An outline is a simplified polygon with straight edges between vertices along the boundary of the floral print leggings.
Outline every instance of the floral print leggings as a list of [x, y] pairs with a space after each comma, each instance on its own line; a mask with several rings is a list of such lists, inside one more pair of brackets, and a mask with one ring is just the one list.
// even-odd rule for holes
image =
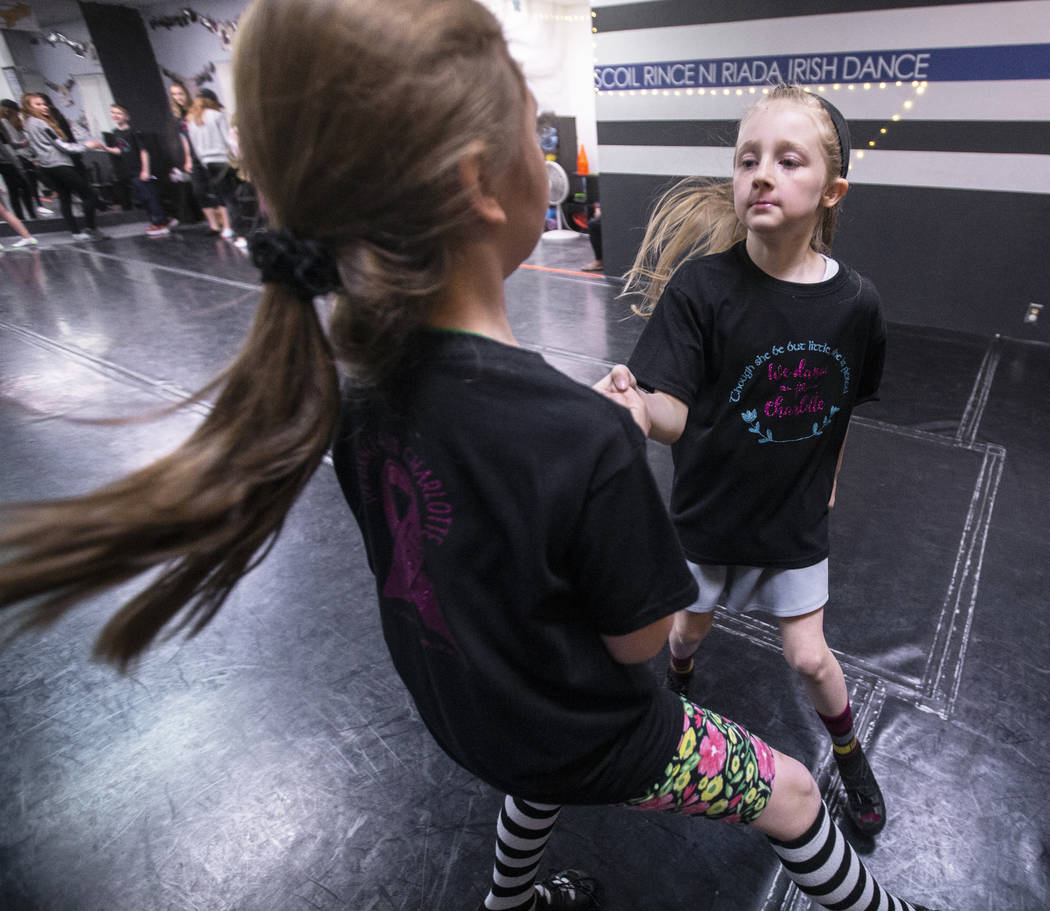
[[763, 741], [732, 721], [683, 699], [683, 732], [677, 751], [666, 766], [664, 780], [655, 782], [644, 796], [627, 801], [624, 806], [641, 810], [660, 810], [747, 824], [753, 822], [765, 807], [770, 797], [775, 770], [773, 753]]

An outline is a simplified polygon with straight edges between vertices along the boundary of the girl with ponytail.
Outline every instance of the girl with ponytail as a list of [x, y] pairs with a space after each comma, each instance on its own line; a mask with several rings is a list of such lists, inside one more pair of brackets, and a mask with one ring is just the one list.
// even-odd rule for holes
[[[364, 537], [389, 653], [429, 730], [452, 759], [508, 795], [500, 813], [492, 878], [482, 907], [491, 911], [598, 908], [598, 884], [580, 871], [564, 871], [536, 884], [537, 868], [562, 803], [618, 804], [747, 822], [764, 832], [800, 887], [837, 908], [917, 908], [881, 891], [830, 820], [809, 771], [740, 727], [657, 686], [641, 664], [661, 649], [674, 613], [696, 593], [646, 461], [644, 438], [626, 411], [565, 377], [516, 343], [507, 316], [502, 282], [528, 256], [541, 234], [547, 207], [546, 173], [535, 135], [535, 105], [492, 14], [472, 0], [254, 0], [240, 22], [234, 61], [243, 158], [267, 205], [273, 227], [251, 241], [265, 286], [253, 329], [239, 357], [199, 396], [215, 393], [214, 409], [180, 449], [136, 474], [78, 499], [11, 507], [0, 525], [0, 605], [23, 604], [23, 623], [46, 623], [88, 595], [159, 566], [160, 574], [110, 620], [95, 647], [102, 657], [124, 667], [170, 627], [199, 631], [278, 535], [287, 512], [331, 444], [336, 473]], [[335, 309], [325, 331], [314, 309], [314, 297], [330, 293]], [[583, 441], [566, 455], [566, 436]], [[729, 748], [707, 752], [715, 737]], [[832, 851], [836, 862], [809, 862]]]

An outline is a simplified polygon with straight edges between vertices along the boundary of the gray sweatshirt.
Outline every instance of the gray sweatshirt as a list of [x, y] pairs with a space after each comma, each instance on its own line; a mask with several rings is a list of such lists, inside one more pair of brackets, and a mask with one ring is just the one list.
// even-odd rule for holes
[[235, 151], [227, 119], [224, 113], [213, 109], [205, 109], [202, 113], [202, 124], [198, 125], [190, 117], [186, 120], [190, 142], [199, 160], [203, 163], [226, 163], [230, 152]]
[[26, 133], [38, 165], [44, 168], [66, 166], [72, 166], [73, 162], [69, 155], [87, 151], [82, 143], [63, 140], [54, 128], [44, 120], [34, 116], [26, 116], [24, 120]]

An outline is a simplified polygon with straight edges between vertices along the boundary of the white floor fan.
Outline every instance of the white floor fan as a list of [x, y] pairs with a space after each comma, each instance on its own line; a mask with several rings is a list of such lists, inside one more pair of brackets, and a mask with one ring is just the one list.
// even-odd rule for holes
[[568, 177], [565, 171], [556, 161], [546, 161], [549, 194], [548, 195], [549, 204], [555, 208], [558, 228], [543, 232], [542, 240], [561, 241], [574, 239], [580, 236], [577, 231], [567, 228], [561, 206], [568, 197], [570, 188]]

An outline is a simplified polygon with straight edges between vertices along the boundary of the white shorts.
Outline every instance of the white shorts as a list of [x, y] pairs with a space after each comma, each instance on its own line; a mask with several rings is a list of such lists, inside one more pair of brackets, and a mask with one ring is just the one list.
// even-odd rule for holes
[[719, 607], [731, 613], [762, 611], [777, 617], [801, 616], [822, 608], [828, 601], [828, 558], [818, 564], [798, 569], [783, 569], [734, 565], [702, 565], [686, 561], [699, 586], [698, 600], [685, 609], [698, 613], [708, 613]]

